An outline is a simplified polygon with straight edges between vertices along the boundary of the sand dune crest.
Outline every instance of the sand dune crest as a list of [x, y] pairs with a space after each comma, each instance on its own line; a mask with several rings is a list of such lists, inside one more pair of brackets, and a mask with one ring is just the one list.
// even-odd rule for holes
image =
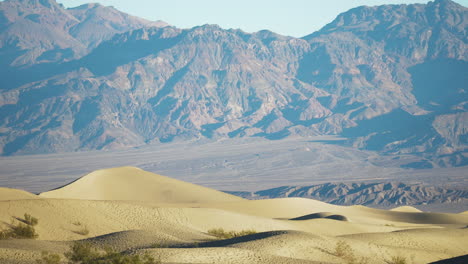
[[397, 207], [390, 210], [390, 211], [405, 212], [422, 212], [422, 211], [414, 207], [410, 206], [399, 206], [401, 207]]
[[38, 196], [28, 192], [21, 190], [8, 188], [0, 187], [0, 201], [13, 200], [20, 200], [35, 199], [39, 199], [39, 197]]
[[118, 168], [105, 169], [92, 172], [69, 184], [60, 188], [39, 194], [41, 197], [65, 199], [100, 200], [116, 200], [139, 201], [147, 201], [165, 203], [194, 203], [220, 201], [224, 202], [233, 201], [240, 201], [244, 199], [211, 189], [159, 175], [133, 167], [122, 167]]

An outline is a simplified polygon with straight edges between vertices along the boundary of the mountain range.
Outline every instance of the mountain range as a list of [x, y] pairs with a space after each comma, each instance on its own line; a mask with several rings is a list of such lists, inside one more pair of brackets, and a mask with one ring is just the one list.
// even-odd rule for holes
[[424, 168], [468, 165], [468, 159], [468, 36], [468, 8], [448, 0], [437, 0], [426, 4], [367, 6], [357, 7], [342, 14], [319, 31], [302, 38], [283, 36], [267, 30], [251, 33], [236, 29], [223, 29], [216, 25], [203, 25], [188, 29], [179, 29], [161, 21], [152, 22], [125, 14], [113, 8], [92, 4], [67, 9], [53, 0], [7, 0], [0, 3], [0, 147], [1, 155], [13, 155], [124, 148], [153, 143], [209, 138], [264, 137], [272, 140], [296, 136], [338, 135], [346, 139], [342, 144], [385, 153], [422, 155], [426, 160], [412, 167]]
[[466, 203], [468, 200], [468, 191], [461, 189], [427, 186], [420, 184], [407, 184], [399, 182], [381, 182], [379, 183], [327, 183], [308, 186], [285, 186], [253, 192], [241, 192], [229, 191], [228, 193], [249, 199], [268, 199], [292, 197], [298, 197], [314, 199], [333, 204], [342, 205], [362, 205], [374, 207], [383, 207], [385, 208], [410, 205], [413, 206], [426, 206], [441, 205], [446, 207], [450, 205], [458, 205], [466, 211]]

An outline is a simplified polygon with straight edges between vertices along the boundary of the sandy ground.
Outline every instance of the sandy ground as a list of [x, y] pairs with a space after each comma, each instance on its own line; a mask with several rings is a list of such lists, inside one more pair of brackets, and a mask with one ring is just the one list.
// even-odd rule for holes
[[[468, 214], [425, 213], [411, 207], [403, 207], [390, 210], [381, 210], [358, 206], [347, 207], [332, 205], [309, 199], [295, 198], [249, 201], [224, 193], [151, 173], [131, 167], [95, 171], [64, 187], [37, 195], [14, 189], [0, 188], [0, 224], [2, 229], [6, 229], [28, 213], [40, 219], [36, 227], [39, 237], [35, 240], [0, 240], [0, 263], [34, 263], [43, 250], [63, 254], [75, 240], [87, 240], [101, 247], [109, 247], [134, 254], [150, 254], [165, 263], [351, 263], [350, 254], [354, 256], [355, 263], [388, 263], [395, 256], [406, 258], [407, 263], [427, 263], [468, 254]], [[227, 231], [256, 230], [256, 234], [225, 240], [220, 240], [208, 234], [208, 229], [221, 228]], [[344, 242], [350, 247], [344, 256], [336, 252], [337, 245]], [[79, 234], [85, 229], [90, 232], [85, 235]]]

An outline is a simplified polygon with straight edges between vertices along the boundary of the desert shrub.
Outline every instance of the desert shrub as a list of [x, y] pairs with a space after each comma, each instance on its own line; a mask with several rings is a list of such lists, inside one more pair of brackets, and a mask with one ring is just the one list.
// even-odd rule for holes
[[250, 230], [234, 231], [226, 231], [222, 228], [214, 228], [216, 229], [212, 229], [208, 230], [208, 234], [209, 234], [218, 238], [224, 239], [228, 239], [238, 237], [244, 236], [258, 233], [254, 230]]
[[406, 258], [402, 256], [392, 256], [390, 260], [389, 261], [385, 261], [389, 264], [406, 264], [408, 263]]
[[150, 244], [149, 248], [165, 248], [169, 247], [170, 244], [167, 242], [156, 242], [151, 244]]
[[0, 231], [0, 239], [7, 239], [11, 238], [26, 239], [30, 238], [33, 239], [37, 238], [38, 236], [34, 227], [32, 227], [38, 224], [38, 219], [34, 217], [29, 214], [25, 213], [24, 215], [24, 219], [15, 218], [20, 221], [22, 222], [14, 225], [13, 219], [9, 229], [10, 230], [4, 230]]
[[33, 226], [28, 225], [21, 223], [16, 224], [18, 225], [12, 225], [9, 230], [0, 231], [0, 239], [7, 239], [11, 238], [24, 239], [34, 239], [38, 237], [38, 235], [35, 230]]
[[7, 230], [1, 230], [0, 233], [0, 240], [2, 240], [10, 238], [10, 235], [11, 231]]
[[121, 253], [110, 250], [103, 251], [98, 249], [94, 247], [89, 243], [77, 242], [72, 245], [69, 252], [66, 252], [65, 255], [68, 259], [70, 264], [160, 264], [161, 262], [156, 260], [152, 257], [148, 255], [141, 257], [138, 255], [125, 255]]
[[346, 241], [341, 241], [338, 241], [335, 247], [335, 251], [334, 254], [335, 255], [341, 258], [346, 261], [347, 264], [366, 264], [370, 261], [368, 259], [364, 257], [358, 258], [355, 256], [353, 251], [350, 245], [345, 242]]
[[82, 264], [92, 263], [91, 261], [96, 259], [100, 257], [100, 255], [98, 251], [89, 243], [81, 242], [75, 242], [71, 247], [70, 251], [66, 252], [65, 255], [70, 261], [72, 263], [84, 263]]
[[214, 229], [209, 229], [207, 233], [213, 236], [220, 238], [224, 237], [226, 233], [224, 230], [225, 229], [219, 228], [212, 228]]
[[335, 247], [335, 251], [334, 254], [339, 257], [343, 258], [344, 257], [354, 256], [352, 249], [345, 241], [340, 241], [342, 240], [338, 241]]
[[148, 255], [143, 255], [145, 256], [141, 257], [138, 255], [124, 255], [120, 253], [113, 252], [109, 252], [104, 256], [103, 256], [99, 262], [96, 263], [103, 264], [158, 264], [162, 262], [158, 261], [157, 261], [152, 257]]
[[24, 216], [24, 223], [28, 224], [26, 225], [34, 226], [38, 224], [38, 220], [37, 218], [32, 216], [29, 214], [25, 213]]
[[35, 230], [33, 226], [24, 224], [22, 223], [18, 223], [18, 224], [11, 227], [11, 231], [9, 233], [10, 237], [15, 238], [22, 239], [26, 239], [31, 238], [29, 239], [34, 239], [38, 237], [38, 235]]
[[60, 264], [61, 258], [58, 254], [50, 254], [49, 252], [43, 251], [41, 255], [41, 258], [36, 260], [36, 263], [39, 264]]
[[242, 230], [238, 232], [235, 232], [235, 237], [245, 236], [247, 235], [256, 234], [257, 232], [255, 230], [251, 229], [249, 230]]
[[165, 246], [163, 244], [159, 243], [153, 243], [148, 247], [151, 248], [164, 248]]
[[89, 234], [89, 229], [85, 226], [80, 229], [76, 231], [73, 231], [74, 233], [85, 236]]

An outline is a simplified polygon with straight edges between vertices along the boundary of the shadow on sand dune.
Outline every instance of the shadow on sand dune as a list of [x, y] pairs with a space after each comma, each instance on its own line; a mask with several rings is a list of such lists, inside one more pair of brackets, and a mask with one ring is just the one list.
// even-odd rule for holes
[[199, 243], [195, 244], [187, 244], [183, 245], [173, 246], [175, 248], [184, 248], [205, 247], [222, 247], [229, 246], [235, 244], [248, 242], [252, 241], [259, 240], [275, 236], [286, 234], [290, 232], [291, 231], [286, 231], [280, 230], [282, 231], [271, 231], [258, 233], [239, 237], [229, 239], [212, 241]]
[[302, 216], [294, 218], [288, 219], [291, 220], [298, 221], [302, 220], [321, 219], [329, 219], [341, 221], [348, 221], [348, 219], [346, 216], [337, 214], [334, 214], [326, 212], [318, 212], [320, 213], [315, 213]]
[[441, 260], [436, 262], [428, 263], [431, 264], [455, 264], [464, 263], [468, 263], [468, 255], [464, 255], [462, 256], [456, 257], [448, 259]]

